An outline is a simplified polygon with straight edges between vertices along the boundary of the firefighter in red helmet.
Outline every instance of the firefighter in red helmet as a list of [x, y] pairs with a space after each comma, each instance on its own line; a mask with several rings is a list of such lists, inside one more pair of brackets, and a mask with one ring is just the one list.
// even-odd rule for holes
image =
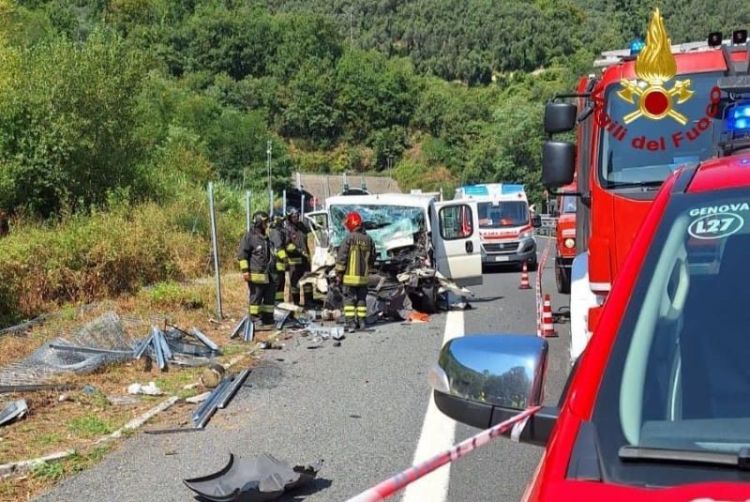
[[370, 269], [374, 264], [376, 252], [373, 240], [365, 233], [361, 216], [356, 212], [349, 212], [345, 218], [344, 225], [349, 232], [338, 249], [336, 264], [336, 272], [339, 282], [343, 284], [344, 308], [344, 313], [347, 329], [352, 330], [364, 327], [367, 314], [367, 307], [366, 300], [368, 288], [368, 281]]

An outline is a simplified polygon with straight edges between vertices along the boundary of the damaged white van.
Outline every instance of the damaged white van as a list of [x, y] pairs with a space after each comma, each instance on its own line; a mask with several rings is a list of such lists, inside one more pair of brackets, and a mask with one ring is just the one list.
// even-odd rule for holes
[[405, 285], [413, 304], [421, 311], [432, 312], [437, 310], [439, 293], [449, 290], [461, 296], [468, 296], [471, 292], [461, 287], [482, 284], [482, 270], [477, 203], [472, 201], [457, 201], [437, 202], [435, 196], [424, 194], [385, 194], [329, 197], [326, 201], [326, 210], [305, 215], [325, 236], [320, 242], [326, 241], [330, 250], [335, 250], [343, 240], [347, 231], [343, 225], [346, 214], [356, 210], [363, 218], [365, 230], [374, 240], [377, 252], [376, 267], [378, 273], [398, 278]]

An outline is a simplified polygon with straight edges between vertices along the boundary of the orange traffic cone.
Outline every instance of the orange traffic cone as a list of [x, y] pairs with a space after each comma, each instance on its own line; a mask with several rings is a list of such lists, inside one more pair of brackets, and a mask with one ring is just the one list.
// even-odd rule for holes
[[554, 328], [554, 325], [552, 311], [551, 302], [549, 294], [545, 294], [543, 305], [542, 320], [542, 333], [544, 337], [556, 337], [558, 336]]
[[526, 261], [524, 261], [523, 264], [522, 272], [521, 277], [521, 281], [518, 289], [524, 290], [531, 289], [530, 282], [529, 284], [529, 279], [527, 265]]

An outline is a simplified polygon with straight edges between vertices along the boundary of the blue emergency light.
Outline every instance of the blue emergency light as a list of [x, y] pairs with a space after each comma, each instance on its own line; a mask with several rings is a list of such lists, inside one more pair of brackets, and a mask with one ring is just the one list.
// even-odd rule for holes
[[746, 103], [735, 107], [731, 110], [731, 114], [727, 124], [727, 129], [734, 131], [745, 131], [750, 130], [750, 103]]
[[630, 51], [630, 55], [633, 56], [638, 55], [645, 47], [645, 43], [642, 39], [638, 38], [630, 42], [629, 47]]

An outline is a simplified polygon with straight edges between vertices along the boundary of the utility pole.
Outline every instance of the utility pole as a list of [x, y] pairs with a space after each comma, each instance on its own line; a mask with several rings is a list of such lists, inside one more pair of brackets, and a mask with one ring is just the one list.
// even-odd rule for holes
[[272, 153], [272, 144], [271, 140], [267, 140], [267, 168], [268, 186], [269, 208], [269, 215], [273, 217], [273, 202], [272, 179], [272, 169], [271, 165]]

